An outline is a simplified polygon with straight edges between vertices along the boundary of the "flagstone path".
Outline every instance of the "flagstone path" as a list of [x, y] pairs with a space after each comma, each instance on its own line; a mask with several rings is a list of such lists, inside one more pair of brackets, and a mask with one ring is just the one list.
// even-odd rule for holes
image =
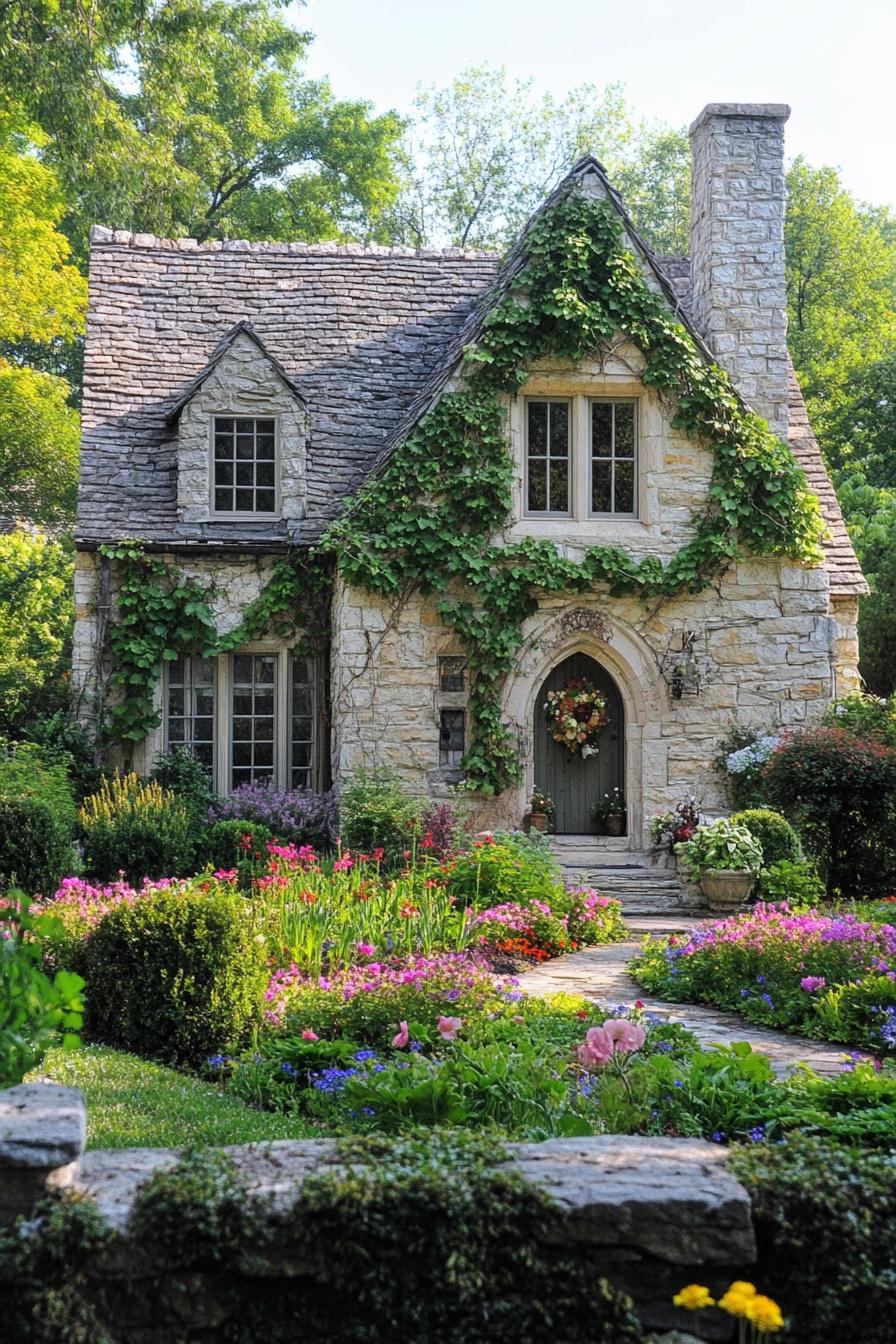
[[530, 994], [575, 993], [608, 1005], [631, 1004], [640, 999], [645, 1008], [692, 1031], [701, 1045], [747, 1041], [756, 1049], [769, 1056], [775, 1072], [782, 1075], [804, 1062], [819, 1073], [827, 1075], [842, 1073], [846, 1049], [749, 1023], [739, 1016], [705, 1005], [671, 1003], [648, 995], [627, 972], [628, 962], [638, 953], [644, 933], [666, 934], [690, 928], [707, 920], [680, 920], [667, 916], [629, 917], [626, 922], [636, 936], [627, 941], [607, 946], [594, 947], [552, 960], [520, 975], [520, 987]]

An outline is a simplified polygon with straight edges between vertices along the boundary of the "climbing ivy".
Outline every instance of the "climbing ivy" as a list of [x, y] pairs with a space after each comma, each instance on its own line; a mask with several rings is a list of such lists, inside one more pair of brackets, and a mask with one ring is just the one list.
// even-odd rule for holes
[[[525, 238], [525, 258], [463, 357], [462, 387], [449, 389], [363, 489], [309, 557], [279, 561], [266, 588], [245, 614], [241, 627], [212, 648], [234, 648], [301, 603], [312, 571], [321, 579], [324, 556], [334, 558], [345, 580], [388, 599], [400, 600], [411, 591], [440, 594], [437, 610], [464, 643], [472, 678], [470, 699], [471, 745], [464, 761], [467, 788], [493, 796], [519, 779], [516, 744], [501, 714], [502, 688], [522, 641], [522, 627], [544, 593], [585, 593], [603, 585], [610, 593], [648, 600], [698, 592], [743, 553], [818, 563], [822, 528], [817, 503], [788, 447], [742, 404], [726, 373], [712, 363], [646, 280], [624, 241], [621, 220], [612, 205], [572, 189], [532, 224]], [[569, 559], [547, 538], [505, 542], [500, 535], [509, 519], [514, 468], [506, 428], [506, 398], [523, 387], [530, 363], [545, 356], [578, 363], [622, 331], [642, 351], [644, 384], [673, 398], [672, 426], [713, 449], [714, 467], [705, 510], [694, 518], [694, 535], [666, 564], [656, 555], [636, 560], [619, 546], [590, 546], [580, 560]], [[116, 679], [130, 691], [134, 704], [117, 711], [128, 736], [142, 736], [159, 661], [202, 641], [211, 615], [195, 586], [153, 570], [154, 597], [141, 584], [129, 585], [123, 623], [113, 632]]]
[[[811, 563], [821, 560], [819, 507], [788, 447], [742, 404], [725, 372], [707, 360], [692, 337], [646, 282], [633, 255], [624, 247], [622, 224], [612, 205], [573, 190], [536, 221], [525, 238], [526, 260], [464, 356], [464, 390], [447, 392], [323, 540], [337, 555], [341, 572], [347, 580], [387, 597], [411, 588], [442, 593], [438, 611], [464, 642], [473, 679], [470, 701], [472, 743], [464, 762], [468, 787], [492, 795], [518, 779], [517, 748], [501, 714], [502, 686], [522, 642], [522, 624], [537, 608], [540, 593], [584, 593], [604, 584], [611, 594], [659, 599], [700, 590], [741, 553], [785, 556]], [[579, 362], [621, 331], [629, 334], [644, 355], [643, 383], [676, 399], [672, 426], [714, 449], [714, 469], [704, 513], [695, 519], [695, 534], [666, 565], [655, 555], [636, 560], [618, 546], [591, 546], [579, 562], [566, 557], [547, 538], [505, 543], [497, 536], [508, 519], [513, 471], [502, 400], [525, 384], [529, 364], [543, 356]]]
[[116, 562], [118, 585], [116, 592], [117, 620], [108, 629], [107, 642], [111, 665], [110, 683], [119, 693], [106, 711], [104, 729], [108, 742], [131, 743], [142, 740], [161, 722], [154, 695], [163, 663], [194, 653], [209, 657], [233, 650], [270, 630], [287, 640], [297, 633], [300, 615], [305, 628], [294, 647], [298, 653], [317, 653], [324, 636], [329, 593], [326, 558], [294, 550], [275, 562], [263, 590], [247, 608], [239, 625], [225, 635], [218, 635], [211, 607], [213, 588], [196, 579], [188, 579], [174, 567], [146, 553], [139, 542], [129, 541], [101, 548], [102, 555]]

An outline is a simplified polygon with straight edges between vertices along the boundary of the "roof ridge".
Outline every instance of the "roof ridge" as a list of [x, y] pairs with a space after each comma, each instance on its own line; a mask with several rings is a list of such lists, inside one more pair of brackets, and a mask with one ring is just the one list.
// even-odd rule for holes
[[420, 248], [381, 245], [373, 243], [299, 242], [272, 242], [237, 239], [200, 241], [190, 237], [171, 239], [148, 233], [117, 229], [95, 224], [90, 228], [90, 247], [107, 246], [128, 247], [143, 250], [156, 250], [211, 253], [225, 252], [299, 255], [303, 254], [322, 255], [405, 257], [431, 259], [489, 259], [500, 255], [494, 251], [456, 247], [435, 248], [431, 247]]

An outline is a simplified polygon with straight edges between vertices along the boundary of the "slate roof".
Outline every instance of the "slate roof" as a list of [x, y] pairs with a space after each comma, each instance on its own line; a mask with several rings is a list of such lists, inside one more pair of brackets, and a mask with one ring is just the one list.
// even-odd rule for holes
[[[359, 245], [176, 241], [97, 228], [91, 232], [90, 299], [85, 360], [82, 453], [77, 538], [86, 547], [123, 535], [178, 549], [221, 547], [268, 550], [315, 541], [342, 505], [438, 396], [498, 290], [518, 271], [525, 254], [525, 232], [502, 265], [494, 254], [452, 248], [416, 250]], [[184, 524], [176, 518], [176, 420], [180, 410], [226, 349], [237, 328], [247, 330], [270, 356], [287, 385], [307, 403], [312, 426], [307, 476], [309, 517], [296, 524], [226, 520]], [[833, 593], [842, 596], [868, 591], [792, 371], [789, 440], [820, 500], [831, 538], [824, 544]], [[637, 236], [601, 165], [590, 157], [580, 162], [533, 219], [576, 177], [597, 172], [669, 302], [688, 325], [689, 262], [685, 257], [655, 257]]]

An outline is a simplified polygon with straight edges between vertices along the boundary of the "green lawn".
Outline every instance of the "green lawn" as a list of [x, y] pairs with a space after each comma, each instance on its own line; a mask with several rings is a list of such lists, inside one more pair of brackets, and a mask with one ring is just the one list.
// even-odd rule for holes
[[75, 1052], [50, 1051], [40, 1069], [30, 1076], [81, 1088], [88, 1107], [88, 1148], [163, 1147], [236, 1144], [286, 1138], [320, 1137], [322, 1131], [301, 1118], [253, 1109], [209, 1083], [123, 1052], [91, 1045]]

